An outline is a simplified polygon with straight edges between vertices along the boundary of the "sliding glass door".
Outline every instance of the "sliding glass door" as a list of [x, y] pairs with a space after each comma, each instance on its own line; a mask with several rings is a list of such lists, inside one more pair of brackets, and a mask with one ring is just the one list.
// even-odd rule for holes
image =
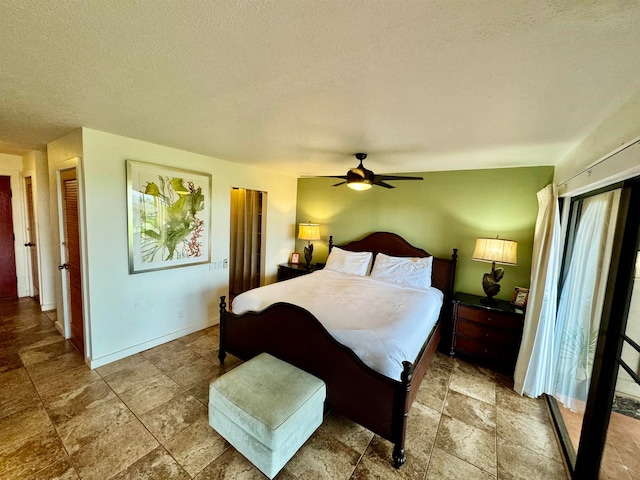
[[[640, 182], [632, 180], [608, 189], [573, 199], [570, 208], [567, 238], [561, 278], [554, 360], [557, 366], [554, 394], [548, 399], [573, 477], [577, 479], [604, 478], [621, 479], [640, 478], [640, 468], [630, 477], [630, 463], [640, 456], [640, 428], [635, 436], [631, 434], [632, 417], [619, 418], [623, 409], [615, 405], [633, 406], [634, 399], [640, 400], [640, 387], [636, 383], [640, 366], [640, 321], [636, 312], [638, 307], [632, 302], [638, 249], [638, 231], [640, 223]], [[628, 431], [627, 443], [620, 443], [625, 427]], [[618, 376], [619, 365], [624, 372]]]

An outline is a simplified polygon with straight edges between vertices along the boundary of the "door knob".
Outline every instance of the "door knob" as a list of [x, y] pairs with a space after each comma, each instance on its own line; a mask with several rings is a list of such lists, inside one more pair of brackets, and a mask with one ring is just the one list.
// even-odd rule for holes
[[64, 265], [59, 265], [58, 268], [59, 270], [68, 269], [69, 267], [70, 266], [66, 263], [62, 264]]
[[24, 247], [30, 247], [35, 246], [35, 244], [30, 242], [28, 243], [23, 244], [26, 246]]

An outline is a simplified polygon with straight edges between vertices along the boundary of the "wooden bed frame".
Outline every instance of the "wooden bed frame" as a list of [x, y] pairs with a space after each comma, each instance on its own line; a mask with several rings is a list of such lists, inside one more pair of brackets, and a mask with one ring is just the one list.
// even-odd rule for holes
[[[220, 298], [220, 335], [219, 360], [224, 363], [227, 351], [243, 360], [247, 360], [262, 352], [267, 352], [322, 379], [327, 384], [327, 403], [329, 407], [393, 443], [393, 459], [396, 469], [405, 463], [405, 437], [409, 411], [423, 377], [439, 343], [443, 321], [451, 319], [451, 305], [458, 249], [454, 249], [451, 259], [433, 258], [432, 284], [445, 294], [439, 319], [414, 362], [403, 362], [402, 380], [395, 380], [381, 374], [368, 367], [348, 348], [336, 341], [310, 312], [296, 305], [285, 303], [276, 303], [261, 311], [236, 315], [227, 311], [225, 297]], [[391, 256], [420, 257], [430, 256], [425, 250], [414, 247], [401, 237], [393, 233], [377, 232], [339, 248], [352, 251], [370, 251], [376, 254], [381, 252]]]

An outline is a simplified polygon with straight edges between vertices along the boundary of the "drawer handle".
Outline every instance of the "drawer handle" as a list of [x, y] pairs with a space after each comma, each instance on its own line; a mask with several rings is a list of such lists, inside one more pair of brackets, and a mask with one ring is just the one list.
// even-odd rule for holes
[[493, 320], [491, 317], [487, 317], [487, 321], [490, 322], [494, 321]]
[[484, 353], [488, 353], [488, 350], [486, 349], [484, 349]]
[[485, 337], [489, 337], [491, 335], [489, 333], [485, 333]]

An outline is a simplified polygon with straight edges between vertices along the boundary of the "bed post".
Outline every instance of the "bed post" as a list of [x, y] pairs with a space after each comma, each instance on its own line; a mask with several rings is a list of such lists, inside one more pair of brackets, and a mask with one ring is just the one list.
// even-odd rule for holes
[[219, 349], [218, 358], [223, 365], [226, 357], [225, 344], [225, 327], [226, 307], [225, 296], [221, 296], [219, 305], [220, 311], [220, 321], [219, 344]]
[[329, 238], [328, 250], [330, 254], [333, 247], [333, 237], [332, 234]]
[[411, 388], [412, 370], [413, 366], [411, 362], [403, 361], [403, 370], [401, 374], [401, 396], [397, 406], [396, 419], [400, 419], [399, 431], [399, 440], [395, 443], [392, 455], [394, 463], [394, 468], [399, 469], [405, 463], [406, 459], [404, 446], [406, 434], [406, 430], [408, 418], [409, 400], [409, 393]]

